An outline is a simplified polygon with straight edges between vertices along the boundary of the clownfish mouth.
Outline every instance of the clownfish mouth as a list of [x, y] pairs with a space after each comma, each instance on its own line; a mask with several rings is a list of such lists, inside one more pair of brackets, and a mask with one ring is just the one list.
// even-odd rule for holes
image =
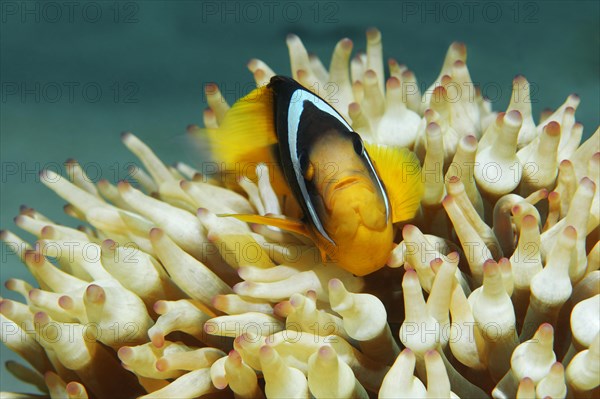
[[334, 192], [351, 186], [359, 182], [360, 180], [357, 176], [352, 176], [347, 178], [342, 179], [333, 186], [333, 190]]

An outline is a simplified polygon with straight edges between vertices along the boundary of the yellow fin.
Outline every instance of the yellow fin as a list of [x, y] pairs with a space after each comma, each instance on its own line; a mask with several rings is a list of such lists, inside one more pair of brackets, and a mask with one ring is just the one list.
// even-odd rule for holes
[[318, 248], [321, 258], [322, 263], [326, 263], [327, 261], [327, 254], [325, 250], [323, 248], [319, 247]]
[[299, 220], [288, 218], [281, 218], [269, 216], [264, 216], [252, 214], [220, 214], [219, 217], [233, 217], [244, 222], [251, 223], [274, 226], [284, 230], [292, 232], [311, 238], [312, 236], [304, 224]]
[[390, 202], [392, 210], [392, 220], [394, 223], [408, 220], [413, 218], [416, 214], [419, 208], [421, 199], [424, 192], [424, 185], [421, 178], [421, 169], [419, 161], [416, 155], [408, 149], [377, 144], [372, 144], [365, 142], [365, 146], [368, 153], [374, 164], [380, 178], [385, 186]]
[[215, 164], [218, 173], [217, 180], [227, 187], [242, 192], [237, 182], [241, 179], [247, 179], [256, 183], [258, 177], [256, 173], [256, 166], [260, 163], [267, 164], [270, 182], [281, 203], [285, 200], [285, 211], [292, 215], [300, 215], [300, 210], [294, 199], [286, 180], [276, 155], [277, 151], [275, 147], [278, 142], [275, 126], [274, 107], [274, 96], [272, 90], [266, 86], [262, 86], [255, 89], [235, 103], [226, 113], [222, 122], [218, 128], [209, 128], [203, 129], [196, 135], [197, 139], [207, 138], [210, 146], [211, 157]]
[[206, 129], [211, 146], [211, 150], [216, 160], [228, 163], [233, 163], [245, 161], [256, 162], [268, 162], [270, 159], [254, 159], [266, 156], [265, 149], [277, 143], [277, 138], [274, 123], [273, 94], [271, 90], [265, 86], [261, 86], [236, 102], [227, 112], [219, 128]]

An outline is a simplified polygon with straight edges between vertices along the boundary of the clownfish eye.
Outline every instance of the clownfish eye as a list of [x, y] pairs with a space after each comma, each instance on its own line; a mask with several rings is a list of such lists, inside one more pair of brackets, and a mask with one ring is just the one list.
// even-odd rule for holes
[[298, 159], [301, 173], [305, 179], [311, 181], [314, 175], [314, 168], [310, 162], [310, 160], [306, 151], [302, 151], [299, 155]]
[[353, 146], [355, 151], [358, 155], [362, 155], [364, 150], [364, 144], [361, 138], [358, 133], [353, 132], [352, 138]]
[[306, 151], [302, 151], [298, 156], [298, 160], [301, 172], [302, 172], [303, 175], [306, 171], [309, 165], [309, 160]]

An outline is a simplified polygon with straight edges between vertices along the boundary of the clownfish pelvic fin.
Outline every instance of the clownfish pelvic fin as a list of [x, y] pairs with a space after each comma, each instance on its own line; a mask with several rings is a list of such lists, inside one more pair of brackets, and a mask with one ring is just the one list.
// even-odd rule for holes
[[[233, 217], [241, 221], [248, 223], [252, 223], [266, 225], [279, 228], [283, 230], [301, 235], [315, 241], [315, 237], [301, 220], [285, 217], [277, 217], [268, 214], [264, 216], [252, 214], [219, 214], [220, 217]], [[317, 246], [321, 259], [322, 263], [326, 263], [328, 261], [327, 256], [327, 251], [320, 246]]]
[[298, 234], [312, 239], [313, 237], [303, 222], [299, 220], [291, 218], [276, 217], [268, 214], [264, 216], [252, 214], [220, 214], [219, 217], [233, 217], [239, 220], [247, 223], [251, 223], [271, 226], [279, 228], [283, 230]]

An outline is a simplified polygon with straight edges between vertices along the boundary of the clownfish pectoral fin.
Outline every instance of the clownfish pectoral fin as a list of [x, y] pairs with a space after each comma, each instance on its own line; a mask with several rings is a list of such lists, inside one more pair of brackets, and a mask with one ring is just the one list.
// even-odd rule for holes
[[408, 220], [413, 218], [417, 214], [424, 191], [424, 185], [421, 178], [421, 168], [420, 163], [416, 155], [411, 151], [405, 148], [400, 148], [377, 144], [364, 143], [367, 151], [375, 166], [375, 168], [386, 189], [392, 210], [392, 220], [394, 223]]
[[288, 218], [281, 218], [269, 216], [264, 216], [253, 214], [220, 214], [219, 217], [233, 217], [237, 219], [248, 223], [252, 223], [277, 227], [284, 230], [302, 235], [312, 239], [311, 234], [304, 223], [299, 220]]

